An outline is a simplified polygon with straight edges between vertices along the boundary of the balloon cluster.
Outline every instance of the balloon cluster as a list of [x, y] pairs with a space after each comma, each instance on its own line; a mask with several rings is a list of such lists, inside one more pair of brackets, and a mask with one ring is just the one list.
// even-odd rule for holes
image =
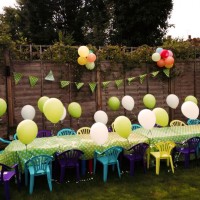
[[160, 47], [159, 46], [156, 50], [156, 52], [152, 54], [152, 60], [157, 63], [157, 66], [160, 67], [172, 68], [174, 63], [173, 52], [170, 50], [164, 49]]
[[81, 46], [78, 48], [78, 52], [79, 56], [77, 60], [78, 64], [83, 65], [85, 65], [87, 69], [92, 70], [94, 69], [95, 65], [94, 61], [96, 60], [96, 55], [90, 50], [89, 50], [87, 46]]

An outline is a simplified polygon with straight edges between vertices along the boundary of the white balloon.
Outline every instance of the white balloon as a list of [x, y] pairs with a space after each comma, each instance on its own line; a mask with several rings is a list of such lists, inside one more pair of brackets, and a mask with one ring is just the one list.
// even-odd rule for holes
[[190, 119], [197, 119], [199, 115], [199, 107], [194, 102], [190, 101], [187, 101], [183, 103], [181, 107], [181, 110], [184, 116]]
[[108, 116], [107, 115], [104, 111], [100, 110], [98, 111], [96, 111], [94, 115], [94, 118], [95, 122], [100, 122], [104, 124], [107, 124], [108, 120]]
[[29, 105], [25, 105], [22, 109], [21, 112], [21, 116], [22, 114], [23, 119], [28, 119], [33, 120], [35, 116], [35, 108], [33, 106]]
[[127, 95], [123, 97], [122, 100], [122, 106], [127, 110], [132, 111], [132, 110], [134, 107], [134, 100], [131, 96]]
[[98, 122], [94, 123], [91, 127], [90, 131], [90, 135], [93, 141], [99, 145], [103, 145], [108, 139], [108, 129], [106, 125], [100, 122]]
[[175, 109], [176, 109], [179, 104], [179, 99], [175, 94], [171, 94], [167, 96], [166, 101], [167, 105], [172, 108]]
[[153, 128], [156, 122], [156, 117], [154, 112], [148, 109], [144, 109], [140, 111], [138, 115], [138, 120], [142, 127], [144, 127], [145, 129], [149, 129], [148, 130]]
[[61, 121], [65, 119], [67, 112], [66, 113], [66, 108], [64, 107], [63, 115], [62, 116], [60, 120]]

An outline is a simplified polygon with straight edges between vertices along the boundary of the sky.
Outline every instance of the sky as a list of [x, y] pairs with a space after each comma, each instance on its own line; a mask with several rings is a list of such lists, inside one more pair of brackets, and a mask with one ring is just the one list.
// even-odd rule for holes
[[[174, 6], [173, 5], [173, 10], [171, 14], [171, 18], [168, 20], [170, 24], [174, 24], [176, 28], [172, 28], [168, 29], [167, 35], [171, 35], [173, 39], [174, 38], [187, 39], [189, 34], [193, 38], [200, 38], [200, 28], [198, 27], [200, 23], [199, 24], [200, 18], [200, 0], [173, 0]], [[3, 7], [6, 6], [12, 6], [16, 5], [16, 0], [0, 0], [0, 13], [4, 12], [3, 11]]]

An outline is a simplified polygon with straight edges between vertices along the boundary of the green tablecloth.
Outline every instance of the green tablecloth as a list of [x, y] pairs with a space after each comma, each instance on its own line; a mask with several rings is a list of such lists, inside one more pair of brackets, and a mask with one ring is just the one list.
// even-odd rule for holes
[[89, 159], [93, 158], [94, 150], [102, 151], [110, 147], [115, 146], [121, 146], [125, 148], [128, 148], [135, 144], [142, 142], [148, 142], [148, 138], [146, 136], [139, 134], [130, 134], [128, 140], [121, 137], [116, 133], [109, 133], [109, 137], [107, 142], [104, 145], [100, 146], [93, 142], [90, 135], [77, 135], [63, 136], [59, 136], [40, 138], [36, 138], [31, 144], [27, 145], [27, 147], [18, 140], [13, 141], [6, 147], [4, 152], [0, 157], [0, 161], [10, 166], [16, 163], [20, 163], [20, 167], [23, 172], [24, 164], [26, 160], [33, 156], [41, 154], [53, 155], [56, 152], [61, 152], [65, 150], [71, 149], [73, 148], [82, 150], [84, 153], [84, 159]]

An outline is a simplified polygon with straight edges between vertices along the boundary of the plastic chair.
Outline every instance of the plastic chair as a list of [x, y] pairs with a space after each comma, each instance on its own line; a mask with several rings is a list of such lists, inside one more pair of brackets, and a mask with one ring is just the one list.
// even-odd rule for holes
[[114, 121], [111, 125], [113, 133], [114, 132], [116, 132], [114, 126]]
[[19, 175], [18, 164], [16, 164], [11, 167], [8, 166], [4, 164], [0, 163], [0, 183], [4, 184], [5, 199], [8, 200], [10, 200], [10, 188], [9, 183], [11, 180], [11, 179], [16, 177], [17, 184], [18, 186], [18, 190], [20, 190], [20, 182]]
[[34, 185], [34, 177], [37, 176], [46, 175], [50, 191], [52, 191], [52, 183], [51, 179], [52, 175], [52, 157], [47, 155], [38, 155], [40, 156], [35, 156], [29, 159], [25, 164], [25, 184], [27, 187], [28, 183], [28, 172], [30, 175], [30, 181], [29, 190], [29, 194], [32, 194]]
[[39, 130], [37, 136], [37, 138], [47, 137], [51, 137], [52, 136], [51, 131], [52, 130]]
[[76, 135], [76, 134], [75, 130], [74, 130], [70, 128], [64, 128], [60, 130], [59, 130], [57, 134], [57, 136], [70, 135]]
[[[11, 142], [11, 141], [1, 138], [0, 137], [0, 142], [2, 142], [4, 144], [10, 144]], [[4, 150], [0, 150], [0, 154], [3, 153]]]
[[76, 178], [78, 182], [80, 180], [79, 165], [79, 161], [80, 157], [84, 154], [82, 151], [75, 149], [70, 149], [72, 150], [68, 150], [61, 153], [56, 153], [55, 156], [56, 165], [60, 167], [60, 183], [62, 183], [64, 179], [65, 175], [65, 172], [66, 168], [76, 168]]
[[200, 124], [200, 120], [198, 119], [188, 119], [187, 124], [190, 125], [195, 125]]
[[[167, 161], [167, 166], [169, 166], [169, 162], [170, 162], [172, 171], [174, 174], [174, 169], [173, 162], [171, 154], [172, 149], [177, 145], [172, 141], [163, 141], [165, 142], [161, 141], [163, 142], [159, 142], [155, 144], [155, 146], [158, 150], [158, 152], [150, 152], [150, 155], [154, 157], [155, 157], [156, 161], [156, 174], [159, 175], [160, 167], [160, 160], [162, 159], [166, 159]], [[147, 163], [147, 167], [149, 168], [149, 164], [150, 156]]]
[[181, 143], [176, 143], [177, 145], [175, 149], [175, 152], [180, 152], [178, 153], [184, 154], [184, 162], [185, 168], [188, 168], [189, 167], [190, 155], [192, 154], [196, 155], [195, 156], [196, 161], [198, 158], [198, 154], [200, 141], [200, 137], [193, 137]]
[[77, 135], [88, 134], [90, 134], [90, 127], [83, 127], [77, 130]]
[[172, 120], [170, 123], [170, 127], [177, 126], [185, 126], [186, 125], [183, 121], [177, 120]]
[[108, 167], [110, 165], [112, 165], [114, 171], [114, 165], [117, 165], [118, 173], [120, 179], [121, 177], [120, 167], [118, 159], [119, 154], [123, 151], [122, 147], [119, 147], [115, 146], [106, 150], [101, 153], [95, 150], [94, 155], [94, 175], [96, 171], [96, 162], [99, 161], [102, 165], [103, 163], [103, 181], [105, 182], [107, 181]]
[[134, 172], [135, 162], [140, 161], [142, 161], [144, 172], [146, 172], [146, 168], [147, 164], [146, 166], [145, 156], [148, 148], [149, 148], [149, 144], [145, 143], [141, 143], [137, 144], [133, 146], [129, 149], [127, 150], [128, 152], [128, 154], [124, 154], [124, 157], [128, 159], [130, 163], [130, 175], [133, 176], [134, 174]]
[[143, 127], [141, 125], [137, 124], [132, 124], [132, 131], [133, 131], [137, 129]]
[[13, 137], [14, 140], [18, 140], [17, 133], [15, 133]]

